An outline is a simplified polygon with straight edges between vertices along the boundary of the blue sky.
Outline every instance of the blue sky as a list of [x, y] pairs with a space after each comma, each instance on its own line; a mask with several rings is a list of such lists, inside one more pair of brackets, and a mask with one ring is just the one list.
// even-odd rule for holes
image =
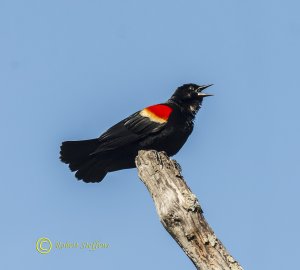
[[[208, 221], [224, 244], [246, 269], [294, 269], [293, 261], [299, 254], [299, 201], [300, 177], [299, 156], [300, 144], [299, 103], [300, 93], [299, 88], [300, 38], [299, 1], [246, 1], [135, 1], [131, 0], [95, 1], [70, 0], [34, 1], [0, 0], [0, 118], [2, 127], [0, 145], [1, 180], [0, 201], [2, 218], [0, 223], [1, 241], [0, 249], [1, 269], [61, 269], [65, 268], [138, 269], [194, 269], [192, 264], [160, 224], [150, 196], [133, 169], [109, 174], [102, 183], [89, 185], [77, 181], [67, 167], [59, 161], [59, 146], [62, 141], [97, 137], [113, 124], [145, 106], [165, 101], [179, 85], [189, 82], [201, 84], [215, 83], [210, 90], [215, 96], [206, 100], [196, 120], [194, 132], [184, 147], [175, 158], [183, 167], [183, 174], [192, 190], [198, 197]], [[35, 242], [40, 237], [48, 237], [53, 242], [92, 242], [97, 240], [109, 244], [109, 248], [92, 251], [76, 249], [58, 250], [54, 247], [48, 255], [41, 255], [35, 249]]]

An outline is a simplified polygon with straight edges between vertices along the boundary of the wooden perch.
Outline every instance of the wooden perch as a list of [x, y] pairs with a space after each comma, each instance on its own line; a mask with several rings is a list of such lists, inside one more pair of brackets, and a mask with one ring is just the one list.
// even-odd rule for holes
[[161, 222], [165, 228], [172, 236], [198, 269], [205, 270], [241, 270], [243, 269], [235, 259], [230, 255], [221, 242], [217, 238], [204, 217], [200, 206], [196, 197], [189, 188], [181, 175], [181, 170], [179, 165], [176, 161], [172, 160], [163, 152], [158, 152], [152, 150], [148, 151], [139, 151], [136, 161], [140, 179], [145, 184], [153, 199]]

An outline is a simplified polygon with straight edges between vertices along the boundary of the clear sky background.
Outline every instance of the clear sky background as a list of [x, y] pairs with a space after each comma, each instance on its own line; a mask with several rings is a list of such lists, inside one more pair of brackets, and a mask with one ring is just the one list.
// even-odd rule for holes
[[[61, 141], [93, 138], [98, 136], [113, 124], [145, 106], [166, 101], [177, 87], [184, 83], [215, 84], [210, 90], [215, 96], [205, 100], [196, 120], [194, 132], [176, 158], [183, 168], [183, 174], [192, 190], [198, 197], [208, 221], [224, 244], [245, 269], [295, 269], [295, 261], [299, 256], [300, 153], [299, 89], [300, 37], [299, 0], [245, 1], [236, 0], [222, 1], [181, 0], [153, 1], [122, 0], [102, 1], [65, 0], [35, 1], [0, 0], [0, 118], [1, 124], [0, 145], [1, 183], [0, 196], [1, 218], [0, 269], [7, 269], [194, 269], [193, 265], [161, 225], [151, 198], [134, 169], [111, 173], [99, 184], [85, 184], [76, 180], [65, 164], [58, 160]], [[35, 241], [42, 236], [50, 238], [52, 242], [92, 242], [97, 240], [109, 244], [109, 248], [93, 251], [76, 249], [62, 250], [53, 249], [48, 255], [41, 255], [35, 249]]]

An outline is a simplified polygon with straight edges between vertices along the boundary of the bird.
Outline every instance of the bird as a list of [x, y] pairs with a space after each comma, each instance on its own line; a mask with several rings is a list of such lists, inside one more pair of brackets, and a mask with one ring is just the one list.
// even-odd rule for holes
[[169, 156], [175, 155], [183, 146], [192, 132], [194, 127], [194, 119], [201, 106], [204, 98], [213, 95], [202, 92], [205, 89], [213, 85], [199, 85], [192, 83], [188, 83], [178, 87], [170, 98], [166, 102], [152, 105], [134, 113], [111, 127], [98, 138], [85, 140], [73, 141], [63, 141], [60, 147], [60, 160], [68, 165], [71, 171], [75, 173], [76, 178], [87, 183], [94, 183], [101, 182], [108, 173], [124, 169], [135, 168], [135, 160], [139, 150], [150, 150], [163, 151]]

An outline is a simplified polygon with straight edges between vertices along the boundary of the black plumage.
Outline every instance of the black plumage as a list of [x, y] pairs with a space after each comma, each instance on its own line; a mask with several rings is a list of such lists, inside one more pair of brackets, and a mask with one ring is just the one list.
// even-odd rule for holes
[[109, 172], [135, 167], [135, 158], [139, 150], [148, 150], [153, 149], [159, 151], [164, 151], [170, 156], [175, 155], [184, 144], [191, 133], [193, 129], [193, 121], [202, 103], [203, 98], [211, 95], [201, 92], [211, 85], [201, 86], [194, 84], [185, 84], [177, 89], [170, 99], [166, 102], [148, 107], [131, 115], [110, 128], [98, 138], [94, 139], [78, 141], [66, 141], [61, 144], [60, 158], [62, 162], [69, 164], [70, 171], [76, 171], [76, 178], [85, 182], [100, 182], [105, 176]]

